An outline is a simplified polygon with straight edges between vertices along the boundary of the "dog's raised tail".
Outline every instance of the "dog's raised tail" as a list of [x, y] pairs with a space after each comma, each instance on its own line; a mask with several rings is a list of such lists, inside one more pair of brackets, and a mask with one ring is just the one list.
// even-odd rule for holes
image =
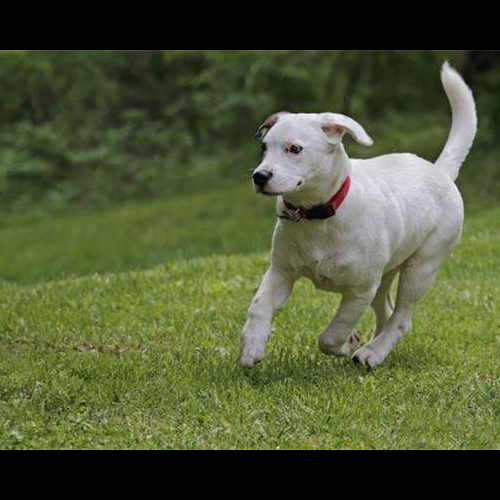
[[445, 147], [435, 164], [439, 168], [443, 169], [453, 180], [457, 179], [460, 169], [466, 158], [473, 143], [477, 130], [477, 120], [476, 107], [473, 95], [471, 91], [458, 72], [451, 67], [448, 62], [445, 62], [442, 68], [441, 79], [452, 108], [452, 127]]

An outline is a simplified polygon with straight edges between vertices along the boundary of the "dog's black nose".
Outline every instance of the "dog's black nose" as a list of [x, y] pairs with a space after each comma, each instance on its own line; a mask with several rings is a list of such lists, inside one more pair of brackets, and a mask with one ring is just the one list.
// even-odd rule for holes
[[263, 188], [269, 181], [272, 177], [273, 176], [272, 172], [270, 172], [266, 170], [261, 170], [263, 171], [256, 172], [253, 176], [253, 180], [256, 185], [261, 188]]

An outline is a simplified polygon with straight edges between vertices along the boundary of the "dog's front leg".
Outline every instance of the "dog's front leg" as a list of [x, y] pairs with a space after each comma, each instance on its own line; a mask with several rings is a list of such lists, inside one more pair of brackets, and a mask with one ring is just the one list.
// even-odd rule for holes
[[331, 323], [319, 338], [319, 347], [322, 352], [329, 355], [342, 356], [348, 356], [356, 350], [360, 344], [360, 340], [355, 332], [356, 325], [360, 320], [364, 313], [370, 305], [376, 293], [377, 287], [374, 287], [367, 291], [354, 293], [344, 294], [339, 308]]
[[271, 331], [272, 319], [275, 311], [282, 306], [291, 293], [294, 281], [288, 273], [276, 267], [272, 266], [265, 275], [262, 282], [249, 310], [247, 321], [244, 328], [242, 336], [241, 355], [241, 363], [243, 367], [252, 368], [264, 358], [266, 345]]

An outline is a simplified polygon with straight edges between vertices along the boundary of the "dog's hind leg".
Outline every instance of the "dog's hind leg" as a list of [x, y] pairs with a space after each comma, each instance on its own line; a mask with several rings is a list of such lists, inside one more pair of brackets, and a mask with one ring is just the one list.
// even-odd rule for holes
[[382, 333], [394, 311], [394, 304], [391, 295], [391, 287], [396, 277], [399, 272], [399, 268], [398, 268], [386, 274], [383, 278], [381, 284], [373, 301], [371, 306], [375, 313], [376, 317], [376, 326], [373, 339]]
[[434, 282], [440, 267], [453, 250], [458, 242], [458, 236], [454, 235], [443, 242], [439, 233], [435, 233], [421, 246], [419, 250], [402, 265], [395, 309], [383, 331], [369, 343], [357, 351], [353, 357], [353, 362], [372, 368], [382, 363], [395, 346], [399, 342], [410, 332], [412, 313], [416, 304], [430, 288]]

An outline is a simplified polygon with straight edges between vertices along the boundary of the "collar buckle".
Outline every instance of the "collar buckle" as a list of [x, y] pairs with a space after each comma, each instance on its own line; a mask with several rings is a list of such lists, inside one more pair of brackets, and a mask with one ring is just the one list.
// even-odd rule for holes
[[283, 210], [282, 214], [277, 216], [281, 219], [288, 221], [297, 223], [303, 218], [300, 212], [301, 212], [301, 208], [299, 207], [294, 210], [290, 211], [291, 210]]

